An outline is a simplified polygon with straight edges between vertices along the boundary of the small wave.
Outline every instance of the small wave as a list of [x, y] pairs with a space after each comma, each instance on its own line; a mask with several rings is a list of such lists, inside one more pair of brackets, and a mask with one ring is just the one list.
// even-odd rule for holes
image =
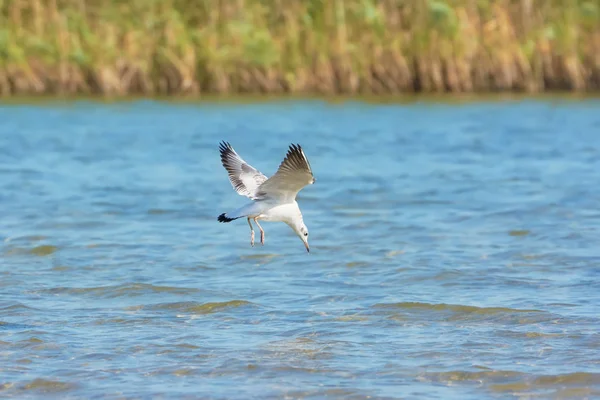
[[240, 256], [241, 259], [270, 259], [268, 260], [281, 256], [281, 254], [269, 253], [264, 253], [262, 254], [253, 254]]
[[42, 338], [35, 336], [31, 336], [33, 337], [15, 342], [14, 348], [22, 349], [31, 349], [35, 352], [39, 352], [45, 350], [56, 350], [62, 348], [62, 345], [55, 342], [50, 341], [41, 339]]
[[[507, 330], [502, 331], [497, 331], [498, 335], [511, 338], [522, 339], [550, 338], [557, 338], [568, 337], [568, 334], [560, 333], [547, 333], [530, 331], [522, 332]], [[569, 335], [573, 337], [576, 335]]]
[[348, 398], [365, 399], [372, 398], [368, 392], [364, 392], [362, 389], [344, 388], [319, 388], [317, 389], [293, 390], [285, 392], [285, 398]]
[[335, 321], [344, 322], [351, 322], [368, 321], [368, 317], [360, 315], [353, 314], [351, 315], [344, 315], [334, 318]]
[[32, 328], [32, 326], [23, 324], [6, 322], [0, 320], [0, 331], [7, 330], [17, 330], [28, 329]]
[[600, 373], [574, 372], [574, 373], [554, 375], [550, 375], [538, 376], [533, 380], [533, 384], [544, 386], [559, 384], [564, 385], [593, 385], [600, 384]]
[[346, 263], [346, 267], [351, 268], [357, 268], [364, 267], [368, 267], [370, 264], [366, 262], [356, 261], [352, 262], [350, 262]]
[[386, 251], [385, 257], [388, 258], [393, 258], [399, 255], [401, 255], [405, 253], [405, 250], [391, 250], [387, 252]]
[[11, 302], [7, 304], [5, 303], [0, 303], [0, 311], [4, 311], [2, 312], [8, 311], [29, 310], [38, 310], [38, 309], [27, 306], [19, 302]]
[[30, 307], [26, 305], [19, 302], [0, 302], [0, 312], [3, 317], [22, 317], [32, 315], [36, 311], [40, 311], [40, 309]]
[[[315, 340], [308, 337], [299, 337], [289, 340], [281, 340], [268, 343], [262, 346], [270, 352], [272, 352], [271, 355], [266, 355], [265, 358], [274, 357], [279, 361], [283, 355], [289, 360], [321, 360], [330, 359], [333, 357], [332, 348], [339, 343]], [[342, 343], [344, 347], [347, 343]]]
[[28, 235], [24, 236], [14, 237], [9, 237], [4, 240], [6, 242], [23, 242], [38, 241], [42, 241], [48, 239], [48, 237], [47, 236], [39, 235]]
[[509, 236], [526, 236], [531, 234], [531, 231], [527, 230], [510, 230], [508, 233]]
[[142, 326], [148, 326], [154, 324], [155, 320], [151, 318], [103, 318], [94, 320], [93, 325], [121, 325]]
[[32, 255], [41, 257], [50, 255], [54, 253], [58, 250], [58, 247], [51, 245], [40, 245], [32, 248], [14, 247], [9, 248], [5, 251], [5, 255], [9, 256], [13, 256]]
[[96, 297], [110, 298], [129, 297], [136, 297], [150, 294], [161, 293], [166, 293], [180, 295], [191, 294], [200, 292], [202, 290], [195, 288], [178, 287], [168, 286], [161, 286], [149, 284], [137, 283], [126, 283], [126, 284], [107, 286], [83, 288], [71, 287], [59, 287], [47, 289], [42, 292], [51, 294], [84, 295], [90, 295]]
[[574, 372], [574, 373], [554, 375], [527, 375], [516, 381], [504, 383], [497, 383], [489, 386], [491, 390], [501, 392], [521, 392], [525, 391], [529, 392], [544, 389], [557, 389], [565, 395], [569, 392], [569, 396], [580, 394], [583, 390], [587, 396], [594, 393], [598, 395], [600, 391], [591, 389], [591, 387], [600, 385], [600, 373]]
[[193, 302], [186, 302], [164, 303], [132, 307], [126, 308], [129, 310], [170, 310], [183, 313], [198, 314], [210, 314], [220, 312], [228, 309], [242, 307], [248, 305], [253, 305], [253, 303], [242, 300], [230, 300], [232, 301], [203, 303]]
[[430, 320], [433, 316], [445, 321], [478, 321], [485, 320], [491, 322], [496, 322], [506, 324], [515, 324], [520, 325], [531, 324], [560, 319], [561, 318], [552, 314], [536, 309], [518, 309], [503, 307], [479, 307], [466, 305], [444, 304], [446, 303], [434, 304], [415, 302], [400, 302], [402, 303], [376, 304], [371, 307], [381, 309], [390, 314], [389, 319], [404, 321], [410, 318], [417, 318]]
[[467, 382], [471, 381], [478, 382], [496, 382], [510, 379], [521, 378], [527, 375], [520, 372], [507, 370], [496, 370], [474, 371], [462, 371], [447, 371], [435, 373], [429, 373], [419, 376], [420, 380], [439, 382]]
[[464, 313], [488, 314], [509, 313], [540, 313], [544, 311], [533, 309], [516, 309], [501, 307], [481, 307], [462, 305], [456, 305], [443, 303], [435, 304], [416, 302], [401, 302], [399, 303], [380, 303], [373, 305], [373, 307], [382, 308], [405, 309], [421, 309], [439, 311], [448, 311]]
[[180, 368], [173, 371], [172, 372], [173, 375], [178, 376], [186, 376], [191, 375], [196, 373], [197, 371], [196, 369], [188, 368]]
[[439, 382], [449, 384], [460, 382], [472, 382], [488, 386], [492, 391], [508, 393], [517, 393], [554, 390], [556, 395], [560, 392], [566, 397], [576, 396], [581, 394], [588, 395], [600, 393], [592, 388], [600, 384], [600, 373], [578, 372], [554, 375], [537, 375], [507, 370], [486, 370], [484, 371], [449, 371], [419, 375], [417, 379], [423, 381]]
[[58, 250], [58, 247], [51, 245], [42, 245], [32, 248], [29, 252], [30, 254], [38, 256], [43, 256], [50, 255], [54, 253]]
[[48, 392], [54, 393], [67, 391], [76, 388], [76, 384], [59, 381], [53, 380], [40, 379], [36, 379], [32, 381], [21, 386], [20, 385], [20, 390], [29, 391], [27, 390], [50, 393]]
[[[321, 374], [334, 373], [335, 371], [330, 369], [324, 368], [312, 368], [299, 366], [289, 365], [283, 365], [279, 366], [276, 366], [271, 369], [274, 371], [286, 373], [298, 373], [317, 374]], [[254, 366], [255, 369], [258, 366]]]
[[152, 208], [147, 210], [147, 214], [152, 215], [159, 215], [171, 213], [175, 212], [173, 210], [161, 209], [156, 208]]

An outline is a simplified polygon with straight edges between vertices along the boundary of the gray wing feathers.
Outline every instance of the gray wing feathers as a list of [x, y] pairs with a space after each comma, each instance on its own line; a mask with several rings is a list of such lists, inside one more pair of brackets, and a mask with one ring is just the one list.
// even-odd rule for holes
[[300, 190], [305, 186], [314, 183], [315, 181], [310, 165], [300, 145], [291, 144], [285, 158], [280, 165], [277, 172], [270, 178], [260, 185], [257, 190], [257, 197], [270, 197], [277, 198], [284, 201], [293, 201]]
[[247, 163], [238, 155], [229, 143], [225, 142], [221, 142], [219, 146], [221, 161], [228, 173], [229, 179], [235, 191], [239, 194], [248, 197], [253, 200], [257, 198], [256, 193], [259, 186], [268, 179], [267, 177]]

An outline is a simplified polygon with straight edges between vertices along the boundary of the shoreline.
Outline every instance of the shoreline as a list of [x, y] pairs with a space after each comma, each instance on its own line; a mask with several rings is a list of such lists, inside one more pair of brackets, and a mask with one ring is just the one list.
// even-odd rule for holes
[[127, 95], [121, 96], [93, 95], [59, 95], [45, 94], [32, 96], [20, 95], [0, 97], [0, 106], [23, 105], [31, 105], [87, 103], [93, 103], [108, 104], [150, 102], [173, 104], [245, 104], [311, 102], [321, 102], [332, 105], [352, 102], [366, 104], [388, 104], [407, 105], [419, 103], [438, 104], [456, 104], [514, 102], [532, 101], [549, 102], [555, 101], [562, 102], [600, 101], [600, 92], [585, 93], [573, 92], [561, 92], [521, 93], [507, 92], [503, 93], [446, 93], [440, 94], [420, 93], [401, 95], [361, 96], [357, 95], [328, 95], [330, 96], [283, 94], [276, 95], [234, 94], [220, 94], [197, 96], [168, 95], [158, 96]]

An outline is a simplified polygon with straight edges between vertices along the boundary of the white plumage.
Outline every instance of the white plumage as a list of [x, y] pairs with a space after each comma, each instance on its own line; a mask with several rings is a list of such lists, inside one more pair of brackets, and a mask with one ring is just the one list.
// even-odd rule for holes
[[246, 217], [251, 230], [251, 245], [254, 245], [254, 232], [251, 220], [252, 218], [261, 231], [261, 244], [264, 244], [264, 231], [257, 220], [286, 222], [302, 240], [309, 252], [308, 237], [308, 232], [296, 200], [297, 193], [304, 187], [315, 182], [310, 165], [300, 145], [290, 145], [287, 154], [274, 175], [268, 178], [241, 158], [228, 142], [221, 142], [219, 147], [222, 164], [228, 173], [229, 179], [235, 191], [239, 194], [249, 198], [254, 201], [230, 213], [223, 213], [218, 218], [218, 222], [230, 222], [239, 218]]

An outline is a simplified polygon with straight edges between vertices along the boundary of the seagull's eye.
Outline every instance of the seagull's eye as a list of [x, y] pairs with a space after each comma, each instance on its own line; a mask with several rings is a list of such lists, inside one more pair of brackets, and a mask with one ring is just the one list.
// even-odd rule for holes
[[304, 235], [305, 237], [308, 236], [308, 232], [305, 232]]

